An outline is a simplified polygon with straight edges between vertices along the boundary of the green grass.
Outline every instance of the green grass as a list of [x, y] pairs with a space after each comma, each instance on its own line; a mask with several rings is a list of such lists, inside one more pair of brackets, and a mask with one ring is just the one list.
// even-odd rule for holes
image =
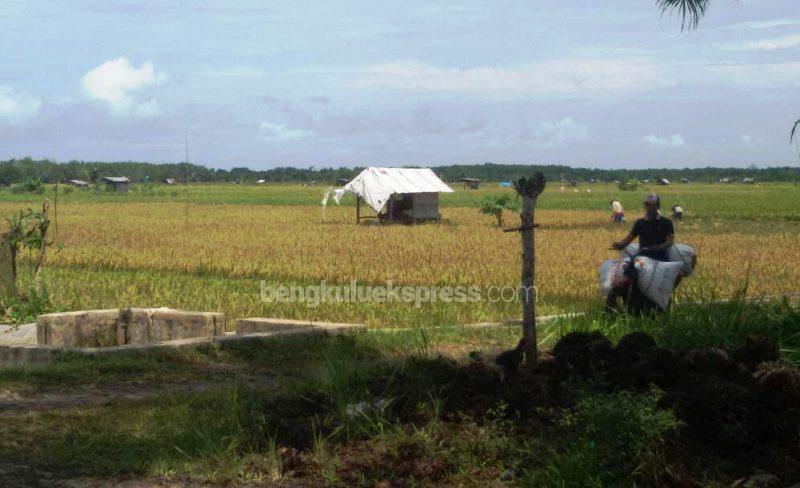
[[[612, 183], [583, 184], [576, 188], [568, 187], [561, 193], [558, 182], [551, 182], [537, 205], [542, 209], [583, 210], [610, 211], [609, 200], [614, 197], [621, 201], [630, 215], [639, 214], [643, 195], [649, 192], [657, 192], [662, 196], [663, 208], [667, 210], [673, 205], [681, 203], [690, 218], [800, 221], [800, 185], [785, 183], [767, 183], [756, 185], [726, 184], [701, 184], [643, 187], [636, 191], [628, 192], [619, 191]], [[62, 203], [120, 202], [186, 202], [196, 204], [297, 205], [318, 206], [327, 186], [323, 185], [280, 184], [252, 185], [218, 184], [193, 184], [176, 186], [154, 185], [136, 185], [130, 193], [118, 193], [92, 189], [74, 189], [65, 195], [63, 186], [58, 198]], [[473, 207], [477, 210], [487, 195], [499, 195], [513, 191], [488, 184], [479, 190], [465, 190], [453, 184], [454, 193], [441, 194], [442, 207]], [[43, 195], [28, 193], [13, 193], [8, 190], [0, 190], [0, 201], [39, 204], [44, 197], [54, 198], [52, 184]], [[342, 204], [349, 206], [355, 205], [352, 196], [347, 196]]]
[[[453, 483], [495, 483], [504, 476], [522, 484], [549, 486], [629, 486], [644, 481], [655, 485], [678, 455], [672, 447], [677, 423], [670, 413], [657, 407], [659, 392], [611, 393], [584, 391], [573, 405], [538, 412], [551, 422], [521, 422], [503, 414], [503, 404], [484, 421], [464, 418], [456, 422], [443, 420], [440, 408], [448, 398], [440, 389], [453, 372], [451, 363], [438, 357], [442, 351], [463, 360], [470, 350], [495, 350], [510, 347], [520, 335], [517, 327], [476, 328], [443, 327], [392, 332], [375, 330], [344, 338], [296, 337], [222, 350], [95, 358], [73, 355], [48, 366], [4, 371], [0, 376], [1, 387], [13, 390], [111, 384], [136, 379], [140, 386], [207, 379], [199, 372], [223, 369], [229, 372], [222, 387], [95, 406], [10, 416], [0, 423], [0, 458], [67, 475], [176, 477], [225, 483], [271, 480], [281, 475], [279, 446], [292, 445], [307, 449], [309, 477], [321, 482], [353, 484], [355, 469], [367, 484], [383, 479], [421, 479], [438, 469]], [[800, 308], [788, 302], [749, 303], [735, 302], [676, 306], [671, 313], [652, 320], [606, 319], [597, 313], [540, 327], [541, 348], [549, 348], [559, 336], [573, 330], [601, 330], [614, 340], [633, 330], [648, 330], [659, 344], [683, 350], [700, 347], [736, 347], [750, 334], [762, 334], [779, 342], [786, 360], [795, 361], [800, 339]], [[246, 375], [276, 375], [281, 379], [270, 387], [241, 387]], [[710, 465], [700, 468], [730, 484], [725, 469]], [[364, 409], [353, 413], [352, 406], [363, 402]]]

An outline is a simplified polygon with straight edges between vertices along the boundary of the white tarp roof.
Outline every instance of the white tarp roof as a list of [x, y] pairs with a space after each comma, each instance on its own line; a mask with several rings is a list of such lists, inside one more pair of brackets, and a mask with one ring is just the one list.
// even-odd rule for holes
[[359, 196], [372, 208], [379, 213], [393, 194], [454, 192], [453, 190], [438, 178], [432, 170], [425, 168], [421, 169], [411, 168], [391, 168], [371, 167], [364, 170], [349, 183], [341, 189], [336, 191], [334, 197], [338, 204], [344, 192], [352, 192]]

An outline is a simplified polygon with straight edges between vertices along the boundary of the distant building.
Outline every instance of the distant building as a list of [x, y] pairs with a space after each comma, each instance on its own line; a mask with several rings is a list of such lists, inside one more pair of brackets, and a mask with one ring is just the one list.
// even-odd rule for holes
[[668, 186], [670, 185], [670, 181], [668, 179], [662, 178], [658, 178], [656, 181], [657, 184], [661, 186]]
[[86, 181], [77, 179], [71, 179], [66, 182], [66, 184], [76, 187], [88, 187], [89, 185], [90, 184]]
[[258, 185], [265, 184], [266, 182], [266, 180], [262, 179], [260, 179], [256, 181], [257, 186]]
[[103, 180], [109, 188], [113, 188], [114, 191], [119, 192], [129, 192], [131, 180], [128, 178], [123, 176], [121, 177], [104, 177]]
[[460, 181], [462, 182], [464, 189], [479, 189], [481, 180], [480, 179], [472, 178], [461, 178]]
[[742, 181], [743, 184], [753, 184], [755, 183], [755, 179], [753, 178], [743, 178]]
[[177, 181], [172, 178], [166, 178], [165, 177], [164, 182], [166, 185], [175, 185]]
[[681, 178], [680, 181], [681, 183], [685, 184], [689, 184], [692, 182], [687, 178]]

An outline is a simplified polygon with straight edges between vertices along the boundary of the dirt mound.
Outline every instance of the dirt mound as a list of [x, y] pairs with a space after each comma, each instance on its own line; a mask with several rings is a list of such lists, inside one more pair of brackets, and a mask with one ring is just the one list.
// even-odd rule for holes
[[732, 357], [734, 361], [745, 366], [751, 370], [756, 369], [761, 363], [774, 362], [779, 360], [780, 354], [777, 344], [762, 336], [754, 335], [749, 335], [742, 346], [732, 351]]
[[586, 378], [601, 376], [607, 371], [608, 366], [612, 359], [613, 348], [611, 343], [601, 332], [572, 332], [564, 336], [553, 349], [556, 371], [561, 376], [577, 375]]

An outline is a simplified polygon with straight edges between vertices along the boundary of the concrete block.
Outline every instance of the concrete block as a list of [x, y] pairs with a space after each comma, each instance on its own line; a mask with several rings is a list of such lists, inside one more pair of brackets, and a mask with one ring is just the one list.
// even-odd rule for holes
[[119, 318], [119, 313], [117, 309], [44, 314], [37, 317], [37, 341], [39, 345], [78, 347], [106, 347], [118, 345], [124, 343], [124, 336], [120, 333]]
[[182, 339], [201, 338], [211, 338], [224, 333], [225, 327], [224, 313], [183, 311], [166, 308], [147, 309], [143, 308], [129, 308], [121, 310], [119, 314], [125, 330], [126, 344], [145, 344]]

